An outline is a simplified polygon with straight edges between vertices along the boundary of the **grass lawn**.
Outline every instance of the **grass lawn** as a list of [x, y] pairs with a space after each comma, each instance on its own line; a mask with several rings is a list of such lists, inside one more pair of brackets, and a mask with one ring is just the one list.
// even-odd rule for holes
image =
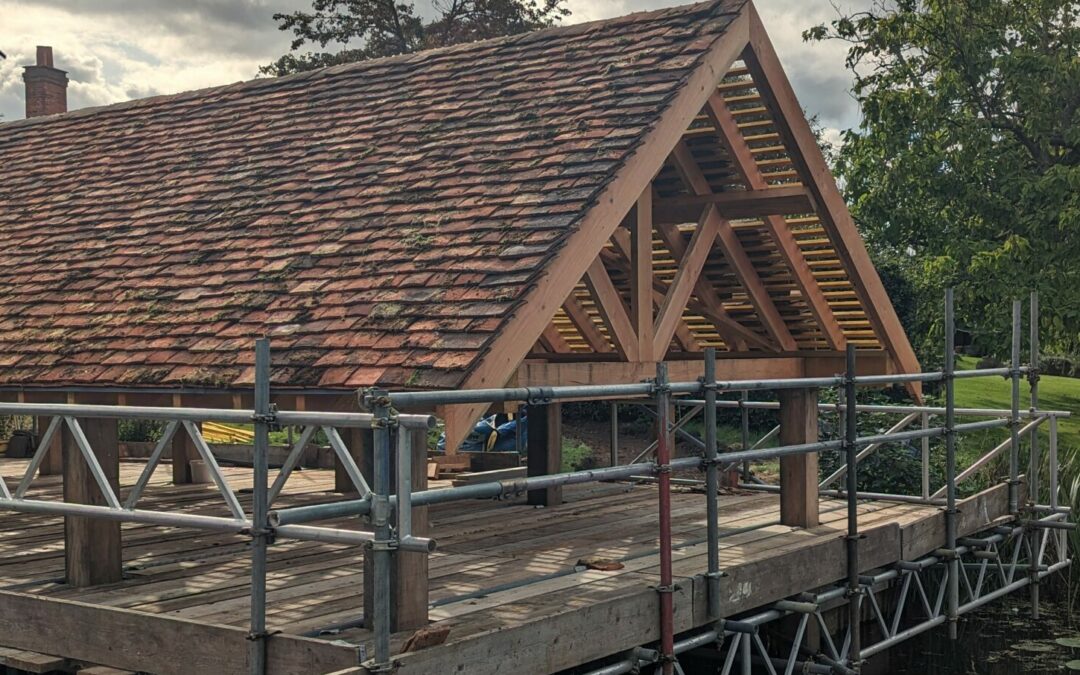
[[[1040, 409], [1073, 412], [1075, 417], [1059, 419], [1059, 445], [1060, 449], [1080, 450], [1080, 379], [1043, 375], [1039, 383], [1039, 405]], [[1003, 378], [959, 379], [956, 384], [956, 402], [959, 407], [974, 407], [1008, 409], [1011, 405], [1011, 383]], [[964, 370], [974, 370], [977, 361], [975, 357], [964, 356], [958, 359], [958, 368]], [[1021, 409], [1027, 409], [1030, 403], [1029, 388], [1026, 380], [1021, 383]], [[1047, 427], [1044, 423], [1039, 437], [1048, 437]]]

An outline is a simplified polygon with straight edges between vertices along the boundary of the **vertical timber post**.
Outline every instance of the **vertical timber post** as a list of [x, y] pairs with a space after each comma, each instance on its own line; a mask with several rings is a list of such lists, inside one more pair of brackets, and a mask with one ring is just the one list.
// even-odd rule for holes
[[[818, 453], [804, 453], [780, 457], [781, 511], [781, 521], [784, 525], [809, 528], [819, 525], [818, 482]], [[817, 389], [786, 389], [779, 391], [780, 446], [814, 443], [818, 440]]]
[[[426, 553], [396, 550], [391, 568], [392, 630], [397, 631], [416, 629], [428, 625], [429, 559]], [[401, 494], [427, 490], [426, 460], [427, 456], [427, 431], [423, 429], [408, 429], [398, 426], [397, 430], [401, 459], [394, 467], [393, 478], [396, 485], [394, 492], [402, 505]], [[410, 496], [404, 500], [408, 508], [403, 507], [398, 514], [399, 527], [397, 537], [399, 541], [404, 531], [413, 536], [426, 536], [429, 532], [428, 506], [413, 507]], [[404, 530], [400, 526], [408, 522]]]
[[[373, 459], [372, 455], [373, 439], [372, 430], [356, 427], [338, 429], [348, 452], [355, 462], [362, 475], [367, 476], [372, 475], [373, 467]], [[340, 459], [335, 454], [333, 459], [334, 475], [334, 492], [342, 494], [355, 493], [357, 489]]]
[[[193, 480], [190, 462], [199, 457], [197, 450], [189, 434], [182, 431], [175, 434], [172, 441], [171, 450], [173, 485], [191, 484]], [[179, 394], [174, 394], [172, 398], [172, 407], [183, 407], [183, 396]], [[201, 429], [201, 421], [196, 423]]]
[[846, 347], [846, 374], [844, 388], [846, 405], [844, 443], [847, 467], [846, 476], [847, 522], [848, 529], [846, 539], [848, 583], [847, 593], [848, 599], [848, 616], [850, 636], [850, 665], [857, 673], [861, 667], [861, 607], [862, 595], [859, 580], [859, 558], [858, 551], [859, 533], [858, 528], [857, 435], [857, 396], [855, 380], [857, 372], [855, 346], [849, 342]]
[[674, 642], [674, 594], [672, 564], [671, 499], [671, 444], [670, 421], [671, 407], [667, 363], [659, 362], [656, 369], [655, 394], [657, 407], [658, 439], [656, 461], [658, 476], [660, 583], [658, 588], [660, 607], [661, 661], [663, 675], [672, 675], [675, 661]]
[[[55, 435], [51, 442], [50, 446], [39, 468], [39, 475], [61, 475], [63, 472], [63, 461], [60, 435]], [[40, 439], [42, 434], [47, 427], [51, 418], [41, 417], [36, 418], [37, 430], [37, 438]]]
[[[379, 530], [382, 515], [376, 518], [373, 504], [371, 519], [376, 528], [376, 540], [364, 559], [364, 607], [365, 627], [375, 630], [377, 643], [384, 623], [388, 633], [419, 628], [428, 624], [429, 562], [425, 553], [401, 551], [399, 547], [403, 524], [411, 535], [424, 536], [429, 532], [428, 507], [411, 507], [411, 499], [404, 500], [408, 505], [408, 513], [397, 512], [398, 530], [391, 529], [389, 494], [422, 491], [427, 488], [426, 458], [427, 454], [427, 432], [423, 429], [408, 429], [395, 424], [392, 411], [386, 407], [387, 430], [385, 441], [385, 460], [380, 460], [384, 440], [380, 440], [382, 419], [378, 406], [368, 406], [376, 415], [374, 439], [373, 474], [377, 480], [382, 473], [386, 479], [386, 525], [389, 557], [381, 579], [378, 569], [381, 548]], [[381, 390], [368, 399], [373, 402], [388, 401]], [[387, 598], [385, 611], [379, 608], [380, 596], [384, 591]], [[379, 664], [385, 663], [377, 658]]]
[[[39, 475], [62, 475], [63, 470], [61, 434], [55, 434], [39, 468]], [[52, 418], [39, 416], [34, 418], [36, 439], [39, 444]], [[45, 399], [57, 402], [64, 402], [44, 394]], [[36, 398], [27, 393], [27, 397], [30, 402], [37, 402]]]
[[[549, 402], [542, 404], [530, 404], [528, 414], [527, 465], [527, 475], [531, 477], [557, 473], [561, 470], [562, 456], [562, 439], [561, 402]], [[528, 504], [542, 506], [554, 506], [562, 503], [562, 487], [551, 487], [529, 491], [527, 497]]]
[[720, 564], [718, 512], [719, 466], [719, 458], [717, 444], [717, 424], [716, 355], [715, 348], [710, 347], [705, 350], [704, 374], [703, 381], [705, 406], [704, 413], [704, 424], [707, 518], [708, 560], [707, 585], [708, 617], [711, 621], [720, 621], [720, 581], [721, 577]]
[[1011, 403], [1010, 434], [1011, 440], [1009, 456], [1009, 481], [1008, 496], [1010, 513], [1016, 516], [1019, 512], [1019, 466], [1020, 444], [1019, 431], [1021, 422], [1019, 410], [1020, 400], [1020, 364], [1022, 305], [1021, 301], [1014, 301], [1012, 307], [1012, 336], [1010, 373], [1011, 385]]
[[956, 478], [955, 397], [955, 330], [953, 289], [948, 288], [945, 295], [944, 376], [946, 405], [944, 432], [946, 444], [946, 549], [948, 553], [947, 606], [946, 612], [949, 638], [953, 640], [957, 638], [959, 607], [959, 557], [956, 552], [957, 542]]
[[[70, 586], [81, 587], [122, 581], [122, 556], [121, 523], [117, 521], [77, 516], [64, 516], [64, 544], [66, 579]], [[107, 501], [96, 481], [88, 463], [81, 451], [73, 431], [66, 423], [61, 428], [61, 444], [63, 459], [63, 494], [65, 502], [106, 506]], [[77, 419], [78, 425], [114, 494], [118, 494], [119, 474], [118, 426], [116, 419], [96, 418]], [[78, 403], [115, 404], [115, 399], [98, 396], [87, 400], [81, 397]]]
[[274, 417], [270, 402], [270, 342], [265, 338], [255, 341], [254, 435], [253, 444], [252, 545], [251, 594], [249, 646], [250, 654], [249, 659], [251, 675], [266, 675], [266, 598], [267, 552], [270, 539], [268, 491], [268, 470], [269, 426]]

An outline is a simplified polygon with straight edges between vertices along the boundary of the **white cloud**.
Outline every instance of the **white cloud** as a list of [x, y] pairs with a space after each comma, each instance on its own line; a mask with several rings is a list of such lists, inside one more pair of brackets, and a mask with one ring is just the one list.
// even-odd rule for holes
[[[195, 3], [113, 2], [108, 0], [91, 3], [80, 0], [0, 0], [0, 48], [9, 57], [0, 63], [0, 113], [6, 121], [23, 117], [22, 66], [34, 63], [35, 45], [53, 45], [56, 67], [69, 71], [69, 107], [73, 109], [245, 80], [254, 77], [259, 67], [288, 49], [288, 36], [277, 31], [271, 14], [286, 8], [260, 2], [232, 2], [228, 0], [204, 0]], [[247, 11], [236, 11], [241, 4]]]
[[[276, 12], [310, 8], [310, 0], [97, 0], [0, 0], [0, 49], [8, 53], [8, 59], [0, 62], [0, 113], [6, 121], [23, 117], [22, 66], [32, 63], [35, 44], [53, 45], [57, 66], [70, 71], [69, 107], [76, 108], [233, 82], [254, 77], [258, 69], [287, 50], [290, 36], [277, 30], [272, 15]], [[843, 65], [845, 49], [840, 43], [805, 44], [800, 35], [806, 28], [836, 16], [829, 0], [757, 0], [756, 4], [803, 106], [827, 128], [842, 129], [858, 123], [857, 107], [847, 93], [851, 80]], [[683, 4], [688, 0], [567, 0], [572, 22], [590, 21], [639, 11]], [[845, 9], [864, 9], [872, 0], [840, 0]]]

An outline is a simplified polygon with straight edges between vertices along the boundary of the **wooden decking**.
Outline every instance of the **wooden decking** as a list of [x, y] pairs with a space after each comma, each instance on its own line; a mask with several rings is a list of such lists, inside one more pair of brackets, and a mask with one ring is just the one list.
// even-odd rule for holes
[[[401, 673], [553, 672], [658, 639], [656, 491], [647, 485], [604, 484], [566, 490], [567, 504], [542, 510], [517, 503], [469, 502], [431, 507], [431, 519], [439, 550], [431, 556], [430, 583], [431, 620], [451, 629], [445, 645], [398, 656]], [[51, 654], [85, 662], [159, 673], [242, 673], [246, 667], [246, 626], [249, 610], [249, 548], [247, 537], [132, 524], [123, 526], [125, 580], [115, 585], [78, 589], [63, 584], [62, 518], [4, 513], [0, 519], [0, 646]], [[370, 653], [369, 632], [357, 627], [362, 614], [362, 553], [358, 548], [281, 540], [270, 549], [267, 621], [276, 634], [270, 641], [270, 673], [332, 672], [357, 665]], [[822, 525], [807, 531], [778, 525], [778, 499], [771, 494], [743, 493], [720, 496], [724, 613], [729, 616], [843, 578], [845, 507], [833, 499], [822, 502]], [[924, 506], [867, 501], [860, 506], [861, 562], [869, 569], [927, 553], [944, 544], [944, 519], [939, 509]], [[703, 494], [680, 491], [673, 498], [677, 631], [705, 625], [705, 507]], [[224, 515], [224, 503], [211, 486], [170, 486], [167, 469], [159, 471], [140, 508]], [[308, 470], [292, 476], [278, 506], [332, 499], [333, 472]], [[1005, 510], [1002, 490], [996, 488], [961, 503], [961, 534], [972, 533], [1001, 517]], [[59, 500], [59, 477], [40, 477], [28, 497]], [[587, 570], [576, 564], [588, 556], [619, 560], [623, 568], [612, 571]], [[247, 507], [250, 469], [226, 469]], [[12, 482], [26, 462], [0, 459], [0, 473]], [[121, 484], [132, 485], [142, 464], [123, 463]], [[399, 634], [393, 640], [396, 652], [410, 635]], [[332, 524], [360, 528], [359, 518]]]

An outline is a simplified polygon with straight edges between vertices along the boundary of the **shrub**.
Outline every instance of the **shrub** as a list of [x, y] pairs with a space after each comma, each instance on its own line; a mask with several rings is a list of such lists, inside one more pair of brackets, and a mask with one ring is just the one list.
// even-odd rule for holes
[[[908, 443], [900, 443], [881, 447], [858, 464], [857, 479], [858, 487], [860, 491], [913, 495], [921, 494], [922, 477], [921, 460], [921, 450], [918, 446]], [[834, 451], [821, 454], [820, 459], [821, 478], [830, 475], [845, 463], [842, 453]], [[930, 484], [936, 488], [944, 481], [944, 476], [931, 464], [931, 473]], [[831, 487], [843, 487], [842, 481]]]
[[165, 426], [163, 422], [148, 420], [120, 420], [118, 424], [118, 439], [123, 442], [151, 442], [156, 441], [160, 438]]
[[1042, 374], [1070, 377], [1080, 377], [1080, 365], [1073, 358], [1066, 356], [1053, 355], [1041, 357], [1039, 367]]

